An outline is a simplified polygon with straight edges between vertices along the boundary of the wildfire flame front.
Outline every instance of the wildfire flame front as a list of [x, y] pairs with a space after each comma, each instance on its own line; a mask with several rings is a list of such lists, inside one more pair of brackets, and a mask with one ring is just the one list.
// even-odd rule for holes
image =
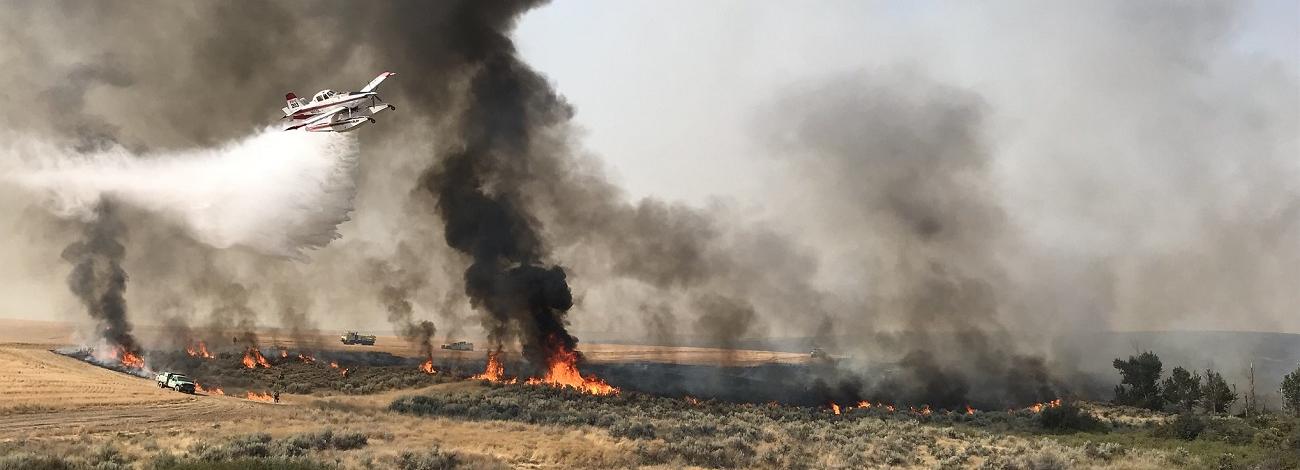
[[211, 354], [206, 347], [205, 342], [199, 341], [196, 343], [191, 343], [186, 349], [187, 354], [192, 357], [198, 357], [208, 359], [214, 358], [214, 355]]
[[578, 353], [561, 347], [548, 360], [550, 364], [545, 375], [540, 378], [528, 379], [528, 384], [571, 388], [587, 394], [606, 396], [620, 393], [619, 389], [594, 376], [583, 377], [577, 369]]
[[254, 369], [260, 366], [266, 368], [271, 368], [271, 364], [269, 362], [261, 353], [257, 347], [250, 347], [246, 352], [242, 360], [244, 366], [249, 369]]
[[504, 367], [499, 358], [499, 351], [489, 351], [484, 372], [471, 377], [472, 380], [485, 380], [495, 382], [501, 382], [504, 377]]

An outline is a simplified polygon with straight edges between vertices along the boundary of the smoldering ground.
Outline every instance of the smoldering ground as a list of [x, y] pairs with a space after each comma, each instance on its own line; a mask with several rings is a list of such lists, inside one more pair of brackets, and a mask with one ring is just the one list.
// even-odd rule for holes
[[[1102, 4], [1046, 11], [999, 4], [1020, 25], [995, 37], [1010, 42], [1077, 8], [1104, 28], [1065, 30], [1081, 44], [1123, 43], [1122, 52], [1043, 49], [1052, 60], [1042, 65], [1068, 94], [1024, 97], [957, 83], [923, 65], [908, 73], [878, 68], [797, 85], [760, 117], [765, 152], [789, 177], [772, 180], [761, 214], [725, 200], [702, 208], [653, 198], [634, 200], [605, 176], [600, 159], [583, 149], [572, 108], [543, 74], [520, 59], [510, 34], [516, 20], [540, 2], [403, 2], [361, 6], [343, 2], [84, 5], [18, 2], [4, 18], [1, 80], [35, 93], [9, 97], [28, 114], [0, 116], [5, 129], [59, 140], [60, 147], [99, 152], [117, 145], [135, 155], [217, 145], [251, 133], [271, 119], [285, 91], [357, 85], [385, 68], [400, 73], [380, 90], [400, 108], [393, 118], [360, 132], [355, 211], [336, 239], [300, 264], [170, 239], [185, 231], [150, 216], [127, 216], [131, 314], [149, 318], [178, 298], [212, 298], [188, 321], [225, 324], [348, 325], [384, 325], [394, 304], [399, 326], [432, 319], [443, 332], [477, 328], [533, 351], [555, 332], [566, 346], [576, 339], [569, 326], [637, 326], [627, 336], [668, 341], [703, 335], [713, 345], [743, 345], [769, 335], [803, 337], [845, 359], [807, 377], [807, 388], [830, 399], [845, 396], [931, 403], [1032, 401], [1071, 389], [1058, 383], [1073, 367], [1043, 344], [1063, 325], [1175, 326], [1189, 312], [1210, 320], [1235, 298], [1258, 324], [1281, 321], [1296, 295], [1284, 288], [1296, 264], [1294, 140], [1295, 109], [1286, 107], [1295, 83], [1265, 68], [1223, 68], [1213, 38], [1227, 34], [1221, 11], [1164, 3], [1169, 15], [1134, 14], [1145, 7]], [[50, 231], [53, 249], [31, 236], [33, 248], [3, 253], [37, 271], [62, 249], [75, 235], [66, 224], [25, 223], [32, 198], [19, 195], [4, 201], [6, 223]], [[393, 278], [365, 269], [375, 263], [421, 277], [382, 297]], [[1236, 118], [1227, 123], [1189, 104], [1199, 96]], [[1213, 162], [1235, 148], [1254, 157], [1228, 160], [1236, 170], [1221, 172]], [[1260, 100], [1236, 99], [1238, 83], [1254, 83]], [[1028, 113], [1033, 126], [1008, 126], [1007, 112]], [[1200, 191], [1216, 180], [1249, 190]], [[1006, 174], [1010, 162], [1033, 170], [1017, 179]], [[1081, 83], [1093, 73], [1106, 73], [1105, 85]], [[1122, 172], [1149, 162], [1162, 171]], [[1084, 249], [1060, 245], [1080, 233]], [[1158, 198], [1137, 197], [1125, 188], [1142, 188]], [[1203, 259], [1222, 270], [1189, 269]], [[1190, 166], [1168, 154], [1195, 156]], [[1122, 105], [1140, 101], [1136, 117]], [[1061, 164], [1052, 154], [1077, 156]], [[1012, 74], [1016, 67], [985, 67]]]

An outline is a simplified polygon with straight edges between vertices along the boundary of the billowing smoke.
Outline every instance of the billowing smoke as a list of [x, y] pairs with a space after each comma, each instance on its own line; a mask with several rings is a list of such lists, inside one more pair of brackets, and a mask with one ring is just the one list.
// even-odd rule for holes
[[530, 364], [542, 365], [559, 350], [573, 351], [578, 340], [567, 332], [565, 315], [574, 303], [563, 267], [545, 265], [546, 250], [534, 226], [539, 222], [527, 211], [524, 194], [533, 152], [532, 134], [569, 117], [570, 109], [552, 92], [542, 77], [520, 62], [508, 48], [489, 57], [470, 82], [470, 103], [460, 121], [465, 148], [450, 153], [422, 178], [425, 186], [436, 197], [438, 214], [443, 218], [446, 243], [473, 259], [465, 272], [466, 295], [486, 314], [482, 322], [490, 343], [499, 345], [516, 338]]
[[72, 292], [82, 303], [88, 315], [98, 323], [97, 332], [109, 346], [126, 353], [139, 354], [141, 349], [132, 333], [132, 326], [128, 320], [125, 296], [128, 278], [122, 266], [126, 251], [122, 241], [127, 235], [126, 228], [116, 217], [112, 203], [107, 200], [100, 200], [94, 207], [90, 219], [85, 222], [81, 239], [64, 248], [62, 256], [73, 268], [66, 281]]
[[803, 190], [824, 205], [825, 215], [804, 217], [814, 230], [825, 230], [824, 243], [831, 248], [859, 245], [854, 258], [841, 260], [854, 268], [867, 298], [857, 307], [863, 314], [837, 319], [856, 334], [837, 338], [837, 349], [896, 363], [896, 373], [886, 375], [864, 370], [861, 396], [952, 408], [972, 403], [988, 406], [1013, 406], [1057, 396], [1042, 359], [1026, 355], [1004, 322], [1019, 317], [1016, 301], [1024, 295], [1009, 279], [1002, 259], [1018, 241], [998, 198], [990, 167], [992, 157], [983, 139], [985, 103], [973, 93], [937, 84], [913, 71], [861, 74], [816, 84], [779, 101], [768, 125], [777, 147], [801, 175], [809, 175], [820, 184]]
[[[747, 348], [826, 349], [839, 358], [806, 385], [829, 398], [860, 397], [946, 406], [1024, 404], [1059, 392], [1060, 357], [1044, 354], [1045, 343], [1066, 328], [1233, 327], [1241, 314], [1251, 329], [1294, 328], [1297, 228], [1295, 74], [1251, 61], [1230, 50], [1232, 8], [1122, 2], [1036, 8], [996, 1], [989, 22], [934, 61], [900, 48], [858, 74], [804, 82], [762, 115], [761, 150], [781, 172], [753, 200], [715, 200], [702, 207], [650, 198], [634, 201], [605, 175], [601, 160], [583, 150], [571, 109], [542, 76], [519, 59], [509, 34], [520, 15], [542, 2], [392, 2], [383, 5], [311, 0], [303, 3], [143, 2], [110, 5], [36, 2], [12, 4], [0, 22], [0, 80], [25, 92], [6, 97], [18, 113], [0, 114], [0, 126], [22, 138], [7, 138], [0, 166], [26, 184], [0, 186], [0, 226], [20, 227], [23, 244], [0, 252], [24, 288], [58, 284], [47, 266], [73, 234], [47, 214], [88, 216], [102, 194], [136, 210], [116, 218], [132, 229], [123, 263], [133, 271], [132, 312], [163, 311], [178, 300], [200, 299], [214, 326], [248, 333], [274, 309], [282, 324], [361, 330], [389, 320], [402, 333], [428, 345], [421, 314], [436, 313], [443, 333], [463, 326], [443, 319], [476, 309], [496, 345], [519, 340], [531, 362], [545, 356], [547, 346], [574, 347], [570, 318], [582, 331], [644, 326], [621, 340]], [[358, 85], [382, 69], [400, 72], [381, 91], [400, 111], [334, 145], [323, 136], [330, 158], [313, 159], [290, 139], [314, 137], [261, 133], [287, 91]], [[284, 152], [248, 152], [246, 170], [223, 176], [230, 154], [266, 138], [284, 144]], [[395, 275], [357, 280], [372, 260]], [[914, 72], [888, 72], [896, 59], [921, 62]], [[58, 309], [48, 302], [21, 306], [36, 313]], [[716, 123], [671, 116], [712, 131]], [[311, 305], [331, 305], [331, 316], [318, 315]], [[344, 176], [357, 175], [355, 201]], [[1003, 56], [1031, 62], [996, 66]], [[751, 167], [736, 167], [729, 174], [752, 176]], [[311, 264], [283, 259], [310, 253]], [[278, 294], [300, 291], [310, 302]], [[931, 29], [910, 32], [931, 41]]]
[[103, 196], [111, 194], [117, 201], [167, 217], [186, 229], [189, 236], [218, 249], [240, 247], [275, 256], [302, 257], [304, 250], [320, 248], [339, 237], [337, 226], [348, 219], [354, 195], [358, 153], [356, 139], [344, 134], [287, 132], [269, 127], [253, 136], [212, 148], [137, 155], [119, 146], [84, 154], [36, 141], [11, 144], [12, 155], [4, 155], [2, 161], [22, 161], [21, 167], [12, 170], [6, 178], [43, 196], [49, 209], [61, 216], [85, 217]]
[[432, 357], [434, 336], [437, 330], [433, 322], [429, 320], [421, 320], [417, 321], [413, 299], [428, 283], [431, 272], [429, 267], [420, 262], [419, 256], [405, 244], [399, 244], [397, 252], [389, 262], [372, 260], [370, 277], [377, 288], [378, 299], [387, 312], [388, 320], [396, 332], [419, 349], [421, 356]]

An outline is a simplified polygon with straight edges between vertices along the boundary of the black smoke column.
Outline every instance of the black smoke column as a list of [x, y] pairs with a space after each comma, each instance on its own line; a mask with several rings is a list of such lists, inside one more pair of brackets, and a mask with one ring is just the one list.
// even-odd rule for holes
[[105, 341], [114, 348], [114, 356], [139, 355], [140, 347], [131, 333], [131, 326], [128, 321], [126, 303], [124, 296], [128, 277], [121, 265], [126, 250], [121, 241], [126, 237], [126, 228], [117, 217], [111, 202], [102, 199], [95, 209], [94, 218], [85, 224], [81, 239], [67, 246], [62, 253], [62, 258], [74, 266], [68, 278], [68, 286], [86, 308], [88, 314], [98, 322], [100, 333]]
[[436, 199], [438, 212], [445, 221], [445, 240], [451, 247], [473, 258], [465, 274], [466, 292], [475, 306], [488, 313], [483, 322], [491, 343], [499, 347], [513, 336], [519, 339], [525, 359], [536, 368], [562, 352], [573, 352], [578, 340], [567, 332], [564, 318], [573, 301], [563, 268], [544, 264], [546, 252], [538, 235], [536, 219], [526, 212], [524, 188], [530, 181], [529, 168], [534, 159], [547, 158], [531, 147], [533, 133], [568, 120], [572, 110], [552, 92], [545, 79], [513, 57], [513, 47], [507, 47], [487, 59], [474, 76], [470, 86], [470, 104], [460, 120], [465, 147], [453, 152], [423, 176], [423, 185]]

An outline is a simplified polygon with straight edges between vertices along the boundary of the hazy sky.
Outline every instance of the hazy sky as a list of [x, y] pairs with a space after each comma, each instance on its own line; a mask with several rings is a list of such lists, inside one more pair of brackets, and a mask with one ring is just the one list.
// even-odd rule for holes
[[[1034, 11], [1034, 1], [1007, 9], [1008, 2], [997, 2], [998, 8], [983, 9], [969, 4], [931, 1], [899, 2], [832, 1], [828, 2], [633, 0], [613, 2], [594, 0], [559, 0], [525, 15], [515, 34], [525, 58], [549, 77], [578, 110], [576, 121], [589, 131], [585, 144], [607, 162], [614, 178], [634, 196], [648, 195], [699, 202], [712, 195], [744, 196], [762, 191], [763, 179], [755, 174], [736, 175], [735, 164], [760, 173], [763, 169], [749, 134], [754, 113], [783, 88], [839, 73], [904, 64], [922, 67], [958, 84], [983, 87], [1001, 77], [1029, 75], [985, 65], [990, 57], [1005, 52], [1000, 23], [1011, 9]], [[1284, 0], [1245, 1], [1227, 34], [1233, 50], [1274, 62], [1300, 76], [1300, 3]], [[1021, 66], [1035, 68], [1034, 58], [1026, 56]], [[1017, 61], [1003, 58], [993, 62], [1015, 66]], [[1051, 38], [1046, 38], [1043, 49], [1052, 49]]]
[[[811, 299], [836, 299], [826, 311], [866, 322], [893, 308], [886, 280], [910, 280], [894, 257], [916, 247], [935, 248], [914, 259], [951, 259], [977, 251], [970, 278], [996, 281], [1007, 323], [1018, 328], [1223, 329], [1300, 332], [1294, 279], [1300, 276], [1300, 5], [1294, 1], [1210, 2], [1112, 0], [1083, 2], [637, 1], [558, 0], [524, 14], [513, 34], [523, 58], [575, 106], [578, 136], [565, 133], [561, 172], [534, 176], [559, 181], [554, 200], [535, 195], [556, 263], [572, 268], [582, 299], [574, 326], [600, 331], [623, 325], [637, 296], [677, 295], [677, 311], [694, 313], [691, 289], [653, 284], [678, 271], [627, 274], [617, 270], [667, 259], [707, 267], [705, 277], [732, 288], [778, 329]], [[218, 2], [174, 7], [180, 12], [215, 10], [225, 16], [192, 15], [140, 29], [140, 18], [158, 18], [150, 4], [112, 11], [114, 19], [32, 3], [29, 16], [11, 15], [1, 75], [15, 90], [47, 85], [48, 92], [27, 94], [14, 106], [45, 110], [50, 118], [27, 112], [10, 120], [77, 136], [101, 128], [149, 148], [209, 146], [261, 125], [291, 82], [301, 94], [320, 86], [351, 87], [377, 68], [392, 68], [406, 76], [385, 84], [385, 97], [408, 111], [359, 136], [364, 152], [354, 221], [309, 264], [275, 264], [283, 273], [256, 268], [265, 261], [225, 252], [232, 282], [294, 279], [365, 310], [376, 308], [373, 292], [348, 290], [361, 257], [379, 257], [401, 241], [419, 240], [431, 266], [454, 266], [429, 288], [458, 292], [459, 269], [432, 227], [407, 228], [410, 192], [434, 144], [418, 115], [456, 114], [418, 76], [442, 77], [437, 32], [456, 32], [397, 21], [418, 16], [396, 8], [359, 25], [395, 35], [366, 46], [393, 53], [356, 54], [345, 66], [320, 75], [318, 58], [337, 54], [329, 43], [285, 56], [265, 44], [299, 41], [309, 45], [331, 15], [300, 17], [279, 4], [262, 20], [297, 32], [269, 38], [245, 34], [247, 13]], [[57, 260], [67, 240], [46, 241], [24, 218], [28, 203], [0, 198], [0, 220], [41, 250], [15, 243], [1, 253], [0, 286], [23, 292], [45, 289], [57, 295], [1, 295], [0, 310], [47, 312], [66, 298], [66, 264]], [[134, 99], [190, 92], [200, 82], [244, 101], [208, 98], [224, 118], [202, 126], [157, 126], [180, 111], [168, 100]], [[920, 222], [946, 218], [955, 238], [935, 241], [926, 230], [900, 232], [916, 213]], [[615, 187], [585, 173], [591, 160], [569, 158], [571, 142], [599, 157]], [[145, 269], [132, 270], [132, 296], [157, 294]], [[808, 291], [760, 301], [769, 285], [802, 285]], [[143, 268], [153, 257], [134, 250], [126, 265]], [[83, 121], [67, 121], [65, 107], [85, 106]], [[601, 258], [602, 249], [632, 261], [618, 264]], [[142, 112], [118, 115], [119, 104], [129, 101]], [[712, 294], [717, 287], [681, 281]], [[143, 227], [132, 243], [147, 244]], [[155, 278], [176, 277], [160, 267]]]

